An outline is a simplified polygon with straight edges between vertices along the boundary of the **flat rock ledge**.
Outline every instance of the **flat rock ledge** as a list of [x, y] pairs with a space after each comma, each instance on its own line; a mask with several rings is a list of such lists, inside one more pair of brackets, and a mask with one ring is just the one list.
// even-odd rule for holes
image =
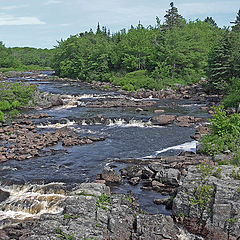
[[82, 240], [86, 239], [111, 240], [130, 239], [135, 240], [139, 239], [154, 240], [175, 240], [186, 239], [186, 240], [203, 239], [185, 231], [180, 225], [176, 224], [170, 216], [160, 215], [152, 215], [144, 214], [140, 209], [136, 201], [133, 197], [119, 194], [110, 194], [110, 189], [105, 184], [93, 183], [83, 183], [67, 194], [65, 201], [62, 204], [63, 212], [53, 215], [47, 214], [41, 215], [40, 219], [30, 220], [26, 220], [14, 226], [5, 228], [0, 231], [0, 239], [5, 240], [13, 239], [24, 240], [48, 240], [71, 239]]

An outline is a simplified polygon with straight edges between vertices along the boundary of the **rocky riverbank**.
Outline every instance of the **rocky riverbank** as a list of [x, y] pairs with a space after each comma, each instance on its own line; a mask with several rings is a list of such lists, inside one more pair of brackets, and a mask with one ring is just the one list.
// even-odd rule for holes
[[141, 211], [134, 197], [130, 195], [110, 194], [110, 189], [106, 185], [97, 183], [84, 183], [74, 188], [72, 191], [67, 191], [63, 185], [59, 185], [50, 189], [45, 189], [45, 194], [54, 192], [64, 194], [66, 199], [58, 204], [62, 210], [57, 214], [45, 214], [41, 215], [40, 219], [25, 220], [11, 227], [7, 227], [0, 231], [0, 238], [3, 240], [17, 239], [22, 240], [41, 240], [74, 239], [78, 240], [89, 239], [107, 240], [126, 239], [138, 239], [155, 240], [174, 239], [200, 240], [201, 238], [189, 233], [178, 224], [176, 224], [170, 216], [160, 215], [150, 215]]

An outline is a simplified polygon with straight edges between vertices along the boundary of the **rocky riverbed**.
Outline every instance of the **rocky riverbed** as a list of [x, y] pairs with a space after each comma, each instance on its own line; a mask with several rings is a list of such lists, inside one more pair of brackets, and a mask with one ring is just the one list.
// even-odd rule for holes
[[[90, 90], [70, 79], [51, 78], [46, 74], [36, 73], [10, 73], [5, 79], [17, 80], [49, 86], [55, 84], [52, 93], [37, 91], [32, 100], [36, 109], [22, 115], [20, 119], [0, 125], [0, 155], [2, 176], [0, 195], [0, 220], [1, 224], [0, 239], [38, 240], [53, 239], [154, 239], [158, 240], [175, 239], [213, 239], [229, 239], [236, 240], [240, 238], [240, 198], [239, 191], [240, 185], [239, 168], [228, 166], [217, 167], [214, 159], [197, 154], [200, 147], [196, 141], [209, 131], [203, 111], [211, 111], [209, 107], [217, 103], [222, 96], [210, 96], [205, 93], [200, 83], [190, 86], [176, 86], [176, 90], [152, 91], [141, 90], [135, 93], [130, 93], [105, 83], [92, 82]], [[156, 206], [164, 206], [168, 211], [168, 215], [145, 212], [140, 205], [144, 201], [143, 196], [154, 193], [152, 202]], [[131, 192], [124, 194], [117, 190], [119, 186], [139, 189], [137, 197]], [[34, 163], [36, 175], [44, 184], [34, 184], [32, 175], [27, 175]], [[96, 169], [95, 181], [82, 177], [91, 169]], [[211, 174], [207, 176], [207, 181], [203, 183], [204, 166], [210, 166]], [[69, 94], [82, 86], [85, 94]], [[190, 144], [198, 147], [192, 151], [185, 148]], [[57, 175], [66, 182], [50, 181], [45, 179], [59, 179]], [[189, 106], [198, 108], [193, 112], [186, 110]], [[196, 102], [184, 103], [193, 96]], [[170, 144], [172, 137], [178, 136], [177, 141]], [[194, 142], [187, 142], [182, 138], [192, 138]], [[232, 156], [219, 156], [221, 160]], [[76, 184], [80, 181], [91, 181], [87, 183]], [[79, 168], [81, 160], [85, 169]], [[55, 162], [59, 164], [55, 171]], [[184, 110], [177, 105], [184, 105]], [[158, 149], [158, 142], [163, 146]], [[36, 174], [39, 166], [40, 175]], [[199, 199], [204, 190], [205, 195]], [[171, 137], [166, 136], [172, 131]], [[37, 160], [42, 162], [37, 165]], [[94, 89], [100, 89], [97, 93]], [[148, 193], [143, 195], [141, 191]], [[163, 130], [166, 135], [162, 135]]]

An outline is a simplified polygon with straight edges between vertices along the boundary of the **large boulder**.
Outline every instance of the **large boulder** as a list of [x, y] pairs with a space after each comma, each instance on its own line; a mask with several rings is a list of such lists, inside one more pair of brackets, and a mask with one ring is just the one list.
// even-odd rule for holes
[[164, 167], [161, 163], [153, 163], [149, 165], [149, 167], [152, 171], [156, 172], [155, 179], [165, 184], [175, 186], [179, 186], [181, 178], [181, 172], [177, 169]]

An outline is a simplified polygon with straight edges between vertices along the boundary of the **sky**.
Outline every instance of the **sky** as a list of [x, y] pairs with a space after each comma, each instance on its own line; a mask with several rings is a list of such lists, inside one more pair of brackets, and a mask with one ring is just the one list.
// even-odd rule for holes
[[[156, 16], [160, 17], [162, 24], [164, 21], [164, 16], [169, 7], [171, 0], [0, 0], [0, 40], [8, 47], [12, 47], [16, 46], [21, 47], [52, 48], [57, 45], [57, 41], [68, 38], [71, 35], [87, 31], [91, 28], [95, 31], [98, 23], [102, 26], [106, 26], [113, 33], [118, 31], [124, 28], [128, 29], [132, 25], [136, 26], [140, 22], [146, 27], [150, 25], [155, 26], [156, 22]], [[239, 0], [174, 0], [174, 4], [178, 9], [179, 13], [187, 20], [194, 20], [199, 19], [204, 20], [207, 16], [212, 17], [220, 27], [226, 26], [230, 26], [230, 22], [236, 20], [236, 15], [240, 7]]]

